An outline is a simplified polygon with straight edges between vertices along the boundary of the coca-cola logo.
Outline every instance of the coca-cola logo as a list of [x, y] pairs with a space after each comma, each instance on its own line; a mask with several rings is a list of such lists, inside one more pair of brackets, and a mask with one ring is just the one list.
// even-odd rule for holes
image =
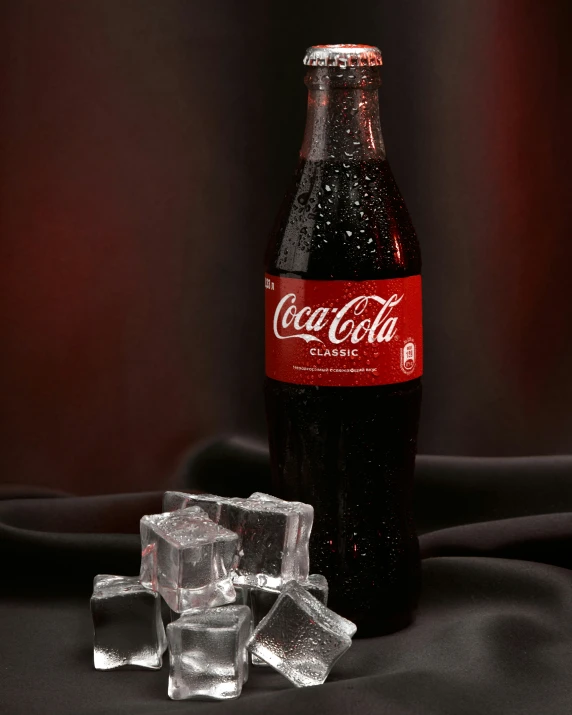
[[393, 310], [403, 299], [403, 295], [394, 294], [388, 298], [382, 298], [377, 295], [361, 295], [353, 298], [340, 308], [320, 306], [314, 307], [308, 306], [298, 307], [296, 293], [288, 293], [280, 301], [276, 307], [273, 318], [273, 330], [275, 337], [281, 340], [298, 338], [306, 342], [318, 342], [324, 344], [326, 339], [333, 344], [339, 344], [348, 341], [355, 344], [365, 341], [369, 343], [390, 342], [396, 333], [398, 317], [392, 314]]

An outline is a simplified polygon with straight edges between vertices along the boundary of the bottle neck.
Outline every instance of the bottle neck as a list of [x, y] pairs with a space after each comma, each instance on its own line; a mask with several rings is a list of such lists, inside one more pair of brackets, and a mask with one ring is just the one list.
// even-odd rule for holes
[[301, 155], [303, 159], [314, 161], [326, 160], [341, 161], [385, 159], [385, 149], [380, 124], [378, 89], [380, 85], [379, 67], [367, 67], [342, 69], [338, 67], [310, 67], [305, 80], [309, 90], [307, 117]]

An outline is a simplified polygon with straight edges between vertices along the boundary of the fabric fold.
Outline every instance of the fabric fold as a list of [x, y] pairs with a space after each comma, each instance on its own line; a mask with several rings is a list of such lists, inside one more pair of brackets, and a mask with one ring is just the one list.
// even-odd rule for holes
[[[572, 457], [489, 459], [418, 457], [416, 507], [423, 561], [423, 595], [415, 624], [403, 631], [386, 637], [356, 640], [324, 686], [296, 690], [278, 674], [255, 667], [240, 699], [223, 703], [193, 702], [189, 712], [237, 715], [313, 715], [317, 712], [402, 715], [567, 715], [572, 711], [572, 477]], [[21, 489], [0, 491], [0, 559], [4, 569], [0, 584], [0, 712], [15, 715], [154, 715], [173, 712], [181, 704], [168, 701], [166, 694], [166, 668], [158, 672], [95, 673], [92, 665], [89, 596], [95, 574], [137, 575], [139, 568], [138, 522], [142, 514], [160, 512], [162, 492], [75, 497]], [[212, 442], [186, 456], [176, 474], [164, 487], [238, 495], [271, 490], [268, 457], [262, 445], [236, 437]]]

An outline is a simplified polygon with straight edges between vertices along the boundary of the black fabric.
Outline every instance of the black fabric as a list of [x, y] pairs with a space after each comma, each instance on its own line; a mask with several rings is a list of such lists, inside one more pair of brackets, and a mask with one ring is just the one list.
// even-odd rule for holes
[[[417, 519], [422, 537], [424, 591], [416, 623], [405, 631], [383, 638], [356, 640], [323, 687], [296, 689], [274, 672], [254, 668], [241, 698], [224, 703], [202, 702], [173, 703], [166, 697], [167, 665], [159, 672], [125, 671], [101, 673], [92, 669], [91, 622], [88, 605], [92, 579], [96, 573], [136, 574], [139, 566], [138, 521], [142, 514], [160, 510], [161, 494], [153, 493], [76, 498], [46, 493], [9, 493], [0, 505], [0, 560], [2, 564], [0, 611], [0, 712], [4, 715], [148, 715], [176, 712], [263, 715], [340, 713], [404, 715], [570, 715], [572, 705], [572, 458], [462, 459], [421, 456], [417, 464]], [[267, 456], [261, 447], [236, 440], [227, 440], [209, 445], [187, 459], [172, 484], [229, 494], [268, 488]]]

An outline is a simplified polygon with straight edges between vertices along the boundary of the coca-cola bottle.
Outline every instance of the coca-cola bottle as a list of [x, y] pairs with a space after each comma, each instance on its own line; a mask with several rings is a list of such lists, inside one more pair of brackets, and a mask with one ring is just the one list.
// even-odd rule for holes
[[377, 48], [359, 45], [326, 45], [309, 48], [304, 62], [308, 67], [305, 82], [309, 90], [307, 121], [299, 163], [291, 188], [283, 203], [267, 250], [265, 266], [266, 340], [266, 371], [265, 392], [274, 495], [312, 504], [316, 510], [311, 543], [311, 570], [326, 575], [330, 585], [329, 606], [358, 625], [358, 635], [373, 635], [395, 631], [410, 623], [417, 603], [420, 584], [419, 548], [412, 517], [412, 487], [421, 394], [422, 340], [420, 253], [415, 232], [387, 161], [379, 119], [380, 52]]

